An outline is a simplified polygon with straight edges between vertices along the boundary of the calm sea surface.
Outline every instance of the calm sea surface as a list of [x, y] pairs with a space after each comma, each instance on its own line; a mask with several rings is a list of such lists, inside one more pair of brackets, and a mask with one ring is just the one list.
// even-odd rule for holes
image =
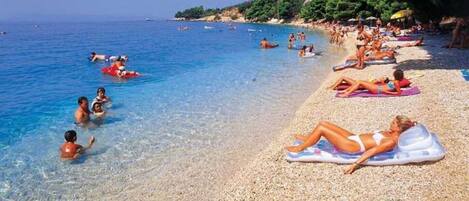
[[[109, 192], [102, 184], [108, 182], [124, 186], [134, 174], [141, 174], [149, 169], [148, 164], [154, 164], [151, 168], [163, 172], [172, 165], [177, 165], [175, 158], [181, 158], [200, 149], [221, 150], [243, 148], [246, 152], [257, 153], [262, 147], [249, 148], [249, 144], [267, 142], [286, 125], [296, 110], [317, 86], [329, 70], [331, 62], [335, 62], [343, 56], [345, 50], [329, 47], [323, 34], [291, 27], [248, 24], [235, 24], [237, 30], [229, 30], [225, 23], [152, 22], [74, 23], [0, 23], [0, 31], [7, 31], [6, 35], [0, 36], [0, 200], [31, 198], [40, 199], [83, 199], [88, 191]], [[114, 100], [104, 125], [96, 129], [84, 130], [73, 125], [73, 116], [78, 96], [86, 96], [91, 100], [100, 86], [105, 87], [109, 96]], [[100, 69], [110, 64], [88, 62], [87, 57], [91, 51], [115, 55], [125, 54], [130, 57], [127, 68], [142, 73], [142, 77], [125, 81], [115, 79], [101, 74]], [[97, 138], [96, 146], [86, 155], [76, 162], [63, 162], [58, 159], [58, 149], [63, 141], [63, 133], [71, 128], [78, 131], [78, 143], [85, 144], [88, 137], [92, 135]], [[324, 51], [321, 57], [307, 59], [298, 59], [296, 51], [286, 50], [286, 39], [290, 32], [306, 31], [308, 41], [314, 43], [316, 48]], [[264, 37], [280, 43], [281, 47], [268, 50], [258, 49], [258, 43]], [[183, 25], [191, 27], [189, 31], [177, 31], [177, 27]], [[208, 31], [204, 26], [216, 27]]]

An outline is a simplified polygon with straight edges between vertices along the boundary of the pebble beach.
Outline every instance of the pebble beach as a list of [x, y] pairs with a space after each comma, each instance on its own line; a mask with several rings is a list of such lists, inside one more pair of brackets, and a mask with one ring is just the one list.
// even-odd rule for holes
[[[318, 90], [314, 91], [298, 110], [288, 126], [261, 152], [227, 181], [216, 200], [469, 200], [469, 194], [469, 83], [463, 79], [460, 69], [469, 67], [469, 50], [450, 49], [440, 48], [449, 41], [449, 36], [425, 36], [425, 46], [401, 48], [397, 50], [397, 64], [367, 66], [364, 70], [349, 69], [339, 72], [331, 72]], [[286, 154], [284, 147], [293, 144], [293, 134], [309, 134], [319, 121], [330, 121], [355, 133], [363, 133], [381, 129], [387, 129], [393, 117], [403, 114], [425, 125], [432, 132], [437, 134], [447, 152], [445, 158], [439, 161], [395, 166], [361, 167], [351, 175], [346, 175], [342, 172], [346, 166], [328, 163], [290, 163], [285, 160]], [[394, 69], [403, 69], [406, 75], [410, 75], [413, 86], [418, 86], [422, 92], [418, 95], [403, 97], [377, 98], [335, 98], [335, 92], [326, 88], [331, 85], [342, 75], [355, 79], [364, 80], [386, 76], [392, 77]], [[350, 52], [354, 51], [353, 40], [349, 40], [345, 43]], [[401, 42], [390, 42], [396, 44]]]

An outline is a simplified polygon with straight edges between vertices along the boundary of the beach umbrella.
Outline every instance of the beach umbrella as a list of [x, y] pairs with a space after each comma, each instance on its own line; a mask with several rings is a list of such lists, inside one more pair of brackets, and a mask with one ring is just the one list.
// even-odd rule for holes
[[356, 22], [357, 20], [358, 19], [352, 18], [347, 21], [349, 22]]
[[413, 14], [413, 11], [409, 9], [405, 9], [407, 10], [401, 10], [392, 15], [390, 19], [392, 19], [390, 20], [398, 19], [410, 16]]
[[371, 21], [377, 20], [377, 18], [372, 16], [367, 18], [366, 19], [366, 20]]

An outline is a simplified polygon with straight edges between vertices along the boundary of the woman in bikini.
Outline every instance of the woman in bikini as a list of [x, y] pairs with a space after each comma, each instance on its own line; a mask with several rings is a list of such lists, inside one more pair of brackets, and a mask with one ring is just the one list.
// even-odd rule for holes
[[345, 78], [342, 80], [338, 80], [340, 81], [339, 85], [342, 81], [346, 81], [347, 83], [352, 84], [346, 90], [339, 92], [339, 97], [347, 97], [355, 91], [364, 89], [374, 94], [382, 94], [380, 93], [394, 95], [398, 96], [401, 95], [401, 91], [400, 82], [404, 79], [404, 75], [402, 71], [397, 71], [397, 69], [394, 73], [394, 77], [395, 79], [391, 81], [388, 80], [384, 85], [382, 84], [371, 82], [358, 80], [354, 80], [350, 78]]
[[334, 124], [326, 121], [321, 121], [308, 136], [299, 135], [295, 135], [296, 139], [303, 142], [301, 145], [285, 147], [290, 152], [300, 152], [313, 145], [314, 145], [323, 137], [341, 151], [349, 153], [362, 153], [361, 157], [355, 162], [346, 168], [344, 172], [346, 174], [352, 174], [359, 166], [359, 165], [373, 156], [392, 150], [397, 145], [400, 134], [417, 124], [408, 118], [409, 117], [399, 115], [395, 117], [390, 126], [389, 130], [372, 133], [368, 133], [357, 135]]
[[363, 25], [358, 25], [357, 43], [356, 44], [357, 50], [356, 57], [358, 60], [358, 62], [354, 67], [358, 69], [362, 69], [364, 68], [365, 54], [367, 47], [366, 47], [371, 40], [372, 42], [372, 36], [366, 32], [365, 33]]
[[[357, 83], [357, 82], [358, 81], [348, 77], [342, 76], [335, 83], [329, 87], [327, 88], [329, 89], [336, 90], [340, 88], [338, 87], [344, 85], [349, 87], [345, 88], [347, 89]], [[401, 85], [400, 83], [401, 81], [406, 80], [403, 71], [399, 69], [398, 69], [394, 71], [393, 76], [394, 76], [394, 80], [397, 80], [399, 86], [403, 85], [411, 85], [409, 81], [407, 84], [402, 83]], [[378, 85], [385, 85], [389, 82], [390, 82], [394, 81], [386, 77], [387, 78], [382, 78], [371, 80], [370, 83]], [[362, 87], [358, 90], [366, 89]], [[367, 82], [365, 81], [364, 81], [362, 82]]]

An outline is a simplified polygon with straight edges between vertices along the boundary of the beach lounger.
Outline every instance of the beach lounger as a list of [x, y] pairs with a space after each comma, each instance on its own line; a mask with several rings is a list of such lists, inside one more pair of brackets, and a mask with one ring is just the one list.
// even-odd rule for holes
[[[375, 94], [371, 93], [367, 90], [356, 91], [349, 96], [344, 98], [361, 97], [393, 97], [408, 96], [420, 94], [420, 91], [418, 87], [412, 87], [408, 89], [402, 89], [401, 91], [401, 95], [399, 96], [388, 94], [381, 93], [379, 94]], [[343, 98], [339, 96], [339, 92], [338, 94], [337, 92], [336, 97]]]
[[[368, 60], [364, 62], [367, 65], [377, 65], [392, 64], [397, 62], [395, 58], [388, 58], [390, 59], [374, 60]], [[348, 60], [343, 64], [337, 65], [332, 67], [333, 71], [336, 71], [351, 67], [357, 64], [357, 61], [355, 60]]]
[[[399, 139], [398, 144], [394, 150], [371, 157], [368, 161], [364, 162], [363, 165], [373, 165], [377, 166], [392, 165], [423, 162], [426, 161], [436, 161], [444, 158], [446, 152], [444, 148], [441, 144], [436, 134], [430, 133], [424, 125], [418, 124], [402, 133]], [[292, 162], [324, 162], [344, 164], [350, 164], [355, 162], [361, 155], [361, 153], [351, 154], [342, 152], [325, 140], [321, 140], [315, 145], [310, 147], [299, 153], [288, 152], [285, 160]], [[293, 145], [298, 145], [302, 142], [296, 141]]]

